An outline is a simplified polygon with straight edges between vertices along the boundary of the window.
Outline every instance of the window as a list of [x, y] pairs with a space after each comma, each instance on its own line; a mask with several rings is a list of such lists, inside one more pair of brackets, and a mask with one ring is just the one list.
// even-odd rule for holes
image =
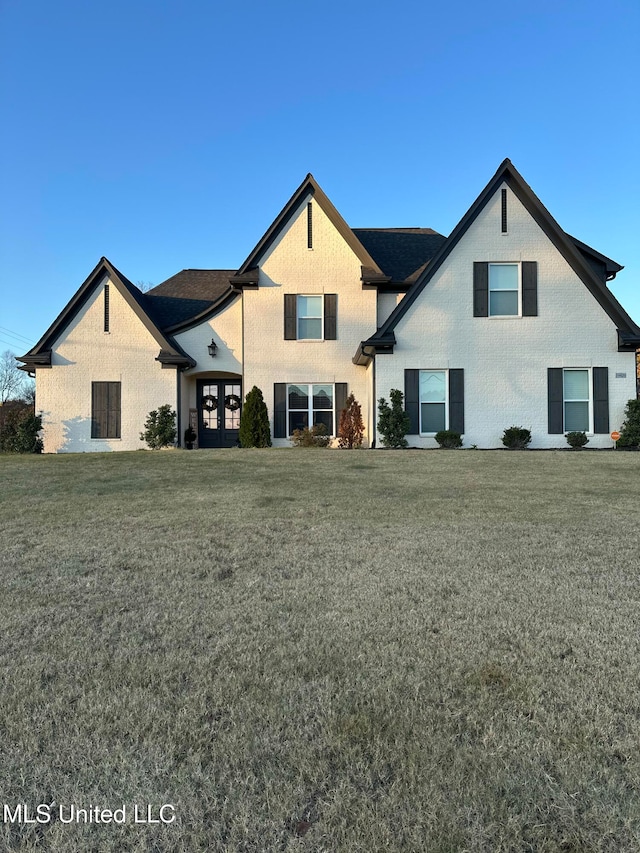
[[303, 429], [318, 424], [324, 424], [329, 434], [334, 435], [334, 384], [288, 384], [287, 389], [288, 432], [289, 436], [297, 429]]
[[300, 295], [296, 294], [284, 294], [284, 340], [314, 340], [318, 341], [335, 340], [337, 336], [337, 294]]
[[446, 371], [429, 371], [421, 370], [419, 378], [420, 408], [420, 434], [434, 433], [447, 429], [447, 378]]
[[519, 263], [503, 263], [473, 262], [473, 317], [531, 317], [538, 316], [538, 277], [536, 261], [523, 261]]
[[121, 382], [92, 382], [91, 439], [121, 438]]
[[297, 339], [322, 339], [322, 296], [297, 296], [297, 316], [298, 328]]
[[489, 316], [519, 316], [519, 264], [489, 264]]
[[588, 369], [564, 369], [563, 377], [564, 432], [579, 431], [590, 432], [590, 378]]

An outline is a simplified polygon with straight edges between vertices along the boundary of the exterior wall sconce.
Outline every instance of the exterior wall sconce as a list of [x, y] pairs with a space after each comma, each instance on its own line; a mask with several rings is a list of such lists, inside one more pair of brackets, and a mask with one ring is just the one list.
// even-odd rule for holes
[[208, 350], [209, 354], [212, 358], [216, 356], [217, 350], [217, 344], [216, 344], [214, 339], [212, 338], [211, 342], [208, 346]]

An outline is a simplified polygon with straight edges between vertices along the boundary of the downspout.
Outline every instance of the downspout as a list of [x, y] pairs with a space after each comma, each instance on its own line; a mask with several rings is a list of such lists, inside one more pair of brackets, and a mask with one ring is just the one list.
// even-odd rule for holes
[[[372, 347], [374, 353], [370, 353], [372, 360], [372, 386], [373, 390], [372, 411], [372, 436], [370, 446], [374, 450], [376, 447], [376, 441], [377, 437], [376, 428], [377, 419], [376, 414], [376, 403], [377, 399], [376, 384], [376, 368], [375, 347]], [[367, 355], [367, 347], [362, 347], [363, 354]]]
[[182, 422], [181, 411], [181, 374], [182, 370], [180, 367], [176, 367], [177, 387], [177, 402], [176, 406], [177, 418], [177, 445], [180, 449], [183, 446], [182, 441], [182, 430], [181, 426]]

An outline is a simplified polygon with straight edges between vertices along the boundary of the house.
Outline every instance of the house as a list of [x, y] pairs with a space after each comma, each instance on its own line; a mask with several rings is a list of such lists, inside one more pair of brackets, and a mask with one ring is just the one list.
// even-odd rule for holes
[[498, 447], [504, 428], [517, 424], [532, 429], [532, 448], [566, 447], [565, 432], [584, 429], [592, 447], [610, 447], [609, 431], [621, 425], [625, 403], [636, 394], [636, 350], [640, 345], [640, 331], [606, 286], [623, 267], [563, 231], [507, 158], [448, 237], [426, 228], [350, 228], [311, 175], [307, 176], [238, 270], [183, 270], [144, 294], [103, 257], [35, 347], [21, 357], [24, 369], [36, 374], [36, 409], [42, 412], [45, 452], [128, 450], [142, 447], [139, 436], [148, 412], [167, 402], [178, 412], [178, 436], [193, 424], [200, 448], [236, 446], [243, 395], [255, 384], [262, 390], [270, 415], [274, 446], [291, 446], [288, 437], [295, 428], [322, 422], [335, 436], [341, 409], [351, 391], [362, 406], [368, 446], [376, 446], [377, 400], [401, 388], [411, 423], [410, 446], [435, 447], [434, 433], [445, 428], [463, 433], [465, 446]]

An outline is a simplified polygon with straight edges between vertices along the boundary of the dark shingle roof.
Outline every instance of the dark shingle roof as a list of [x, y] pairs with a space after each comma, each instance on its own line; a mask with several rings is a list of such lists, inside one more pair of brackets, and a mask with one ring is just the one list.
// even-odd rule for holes
[[357, 228], [352, 231], [386, 275], [390, 276], [393, 281], [404, 281], [420, 268], [424, 266], [437, 252], [447, 238], [430, 228], [381, 228], [369, 229]]
[[176, 274], [144, 294], [148, 310], [159, 327], [165, 329], [187, 322], [201, 314], [216, 303], [226, 294], [231, 292], [230, 277], [234, 275], [235, 270], [214, 270], [186, 269]]

